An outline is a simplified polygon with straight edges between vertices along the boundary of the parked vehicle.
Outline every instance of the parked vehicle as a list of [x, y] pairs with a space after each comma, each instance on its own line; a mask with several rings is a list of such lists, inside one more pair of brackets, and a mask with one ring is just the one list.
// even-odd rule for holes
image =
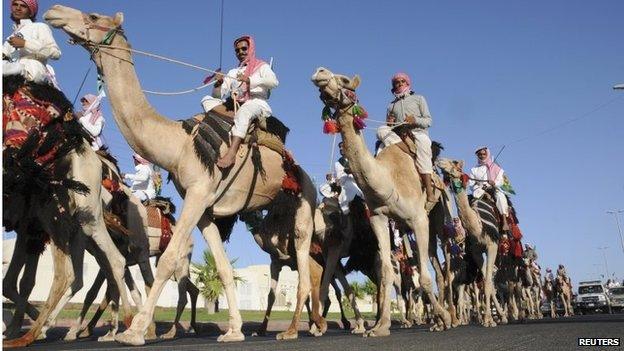
[[624, 309], [624, 286], [619, 286], [610, 289], [608, 294], [611, 302], [611, 307], [612, 311], [617, 312], [622, 312]]
[[612, 313], [610, 298], [605, 287], [601, 281], [586, 281], [582, 282], [579, 282], [578, 293], [576, 300], [576, 308], [578, 309], [578, 313], [582, 314], [600, 311], [604, 313]]

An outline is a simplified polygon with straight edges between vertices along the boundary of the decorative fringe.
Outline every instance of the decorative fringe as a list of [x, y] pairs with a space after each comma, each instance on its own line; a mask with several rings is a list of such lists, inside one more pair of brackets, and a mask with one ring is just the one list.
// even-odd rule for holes
[[300, 171], [299, 166], [296, 165], [292, 156], [289, 152], [285, 150], [283, 158], [283, 168], [285, 171], [285, 175], [282, 181], [282, 190], [287, 193], [292, 195], [296, 195], [300, 194], [302, 189], [299, 181], [300, 177]]

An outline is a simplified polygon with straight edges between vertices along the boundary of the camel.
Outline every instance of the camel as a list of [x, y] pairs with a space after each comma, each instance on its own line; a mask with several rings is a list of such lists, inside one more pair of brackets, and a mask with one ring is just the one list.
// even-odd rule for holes
[[546, 278], [544, 279], [543, 288], [543, 292], [547, 302], [549, 303], [550, 309], [550, 317], [553, 318], [557, 318], [556, 305], [556, 294], [553, 282], [551, 279]]
[[[3, 347], [17, 347], [29, 345], [36, 340], [45, 324], [53, 319], [82, 286], [82, 263], [85, 246], [89, 246], [94, 250], [96, 259], [101, 266], [107, 266], [112, 275], [109, 280], [119, 286], [123, 286], [125, 259], [116, 248], [105, 227], [102, 206], [100, 199], [101, 164], [85, 139], [79, 139], [70, 149], [59, 154], [52, 161], [55, 168], [55, 174], [62, 178], [65, 185], [73, 181], [86, 187], [89, 191], [82, 191], [64, 185], [60, 187], [52, 183], [46, 185], [47, 189], [35, 193], [42, 182], [33, 182], [38, 185], [30, 187], [30, 200], [26, 200], [21, 190], [9, 189], [9, 194], [3, 188], [3, 197], [10, 208], [3, 211], [3, 224], [14, 227], [19, 236], [30, 235], [29, 231], [36, 227], [38, 231], [49, 234], [54, 265], [54, 276], [48, 298], [32, 327], [25, 335], [16, 339], [3, 341]], [[63, 108], [61, 115], [71, 114], [71, 103], [60, 92], [43, 87], [30, 85], [28, 90], [35, 96], [39, 92], [47, 92], [56, 96], [54, 103]], [[131, 310], [125, 290], [121, 290], [120, 295], [125, 314], [125, 319], [128, 324], [131, 317]], [[16, 304], [20, 306], [27, 306], [27, 302], [15, 290], [8, 293], [17, 299]], [[29, 214], [24, 218], [24, 211], [16, 207], [27, 205]], [[46, 102], [46, 95], [36, 97]], [[5, 148], [2, 154], [11, 150]], [[11, 171], [8, 165], [4, 171]], [[12, 283], [8, 286], [17, 286]]]
[[[133, 65], [130, 46], [122, 31], [123, 13], [117, 13], [114, 18], [94, 13], [89, 14], [67, 7], [55, 5], [43, 15], [45, 19], [52, 27], [60, 28], [88, 51], [106, 83], [115, 121], [131, 148], [146, 159], [169, 172], [178, 191], [185, 200], [172, 240], [160, 259], [154, 284], [145, 303], [133, 320], [130, 328], [115, 338], [120, 343], [131, 345], [141, 345], [145, 344], [144, 334], [153, 315], [155, 304], [166, 281], [186, 258], [186, 245], [191, 235], [191, 229], [197, 225], [215, 257], [229, 307], [229, 325], [226, 333], [218, 337], [218, 342], [231, 342], [245, 340], [241, 330], [242, 322], [235, 292], [232, 267], [224, 249], [215, 219], [231, 217], [242, 211], [250, 211], [267, 207], [282, 189], [282, 180], [286, 173], [283, 168], [283, 155], [264, 146], [252, 149], [252, 145], [242, 144], [232, 169], [224, 171], [216, 167], [214, 161], [198, 155], [194, 144], [195, 134], [186, 132], [182, 123], [170, 120], [159, 114], [148, 102], [142, 90]], [[313, 228], [313, 212], [316, 200], [316, 191], [310, 178], [305, 172], [298, 170], [301, 191], [297, 196], [295, 227], [295, 246], [299, 276], [297, 303], [292, 322], [287, 330], [277, 335], [277, 339], [293, 339], [298, 337], [297, 327], [303, 305], [310, 291], [309, 251]], [[253, 151], [258, 151], [262, 164], [262, 172], [258, 172], [249, 156]], [[223, 154], [228, 146], [223, 142], [218, 153]]]
[[336, 110], [335, 117], [339, 125], [345, 148], [345, 154], [356, 182], [362, 191], [371, 214], [370, 223], [378, 240], [380, 264], [378, 268], [379, 283], [378, 287], [379, 305], [378, 318], [373, 328], [364, 334], [370, 337], [390, 335], [390, 295], [393, 277], [390, 253], [390, 239], [388, 235], [388, 221], [389, 217], [408, 227], [414, 232], [418, 251], [420, 284], [433, 305], [434, 313], [438, 319], [432, 330], [443, 330], [450, 326], [450, 316], [438, 301], [432, 290], [431, 276], [427, 268], [427, 258], [429, 247], [429, 233], [427, 213], [425, 209], [426, 198], [423, 193], [421, 179], [415, 167], [406, 166], [414, 163], [413, 157], [401, 150], [398, 144], [386, 147], [377, 157], [373, 157], [367, 148], [362, 136], [353, 125], [354, 117], [350, 110], [356, 102], [353, 98], [354, 91], [359, 84], [359, 78], [351, 79], [342, 75], [336, 75], [322, 67], [317, 69], [311, 80], [320, 90], [322, 99], [327, 106]]
[[537, 259], [537, 253], [535, 248], [527, 246], [523, 254], [523, 266], [520, 268], [523, 276], [523, 296], [528, 310], [529, 318], [532, 319], [539, 319], [543, 317], [540, 310], [541, 300], [541, 285], [540, 287], [541, 279], [539, 269], [534, 268], [534, 263]]
[[[452, 192], [454, 196], [459, 217], [469, 236], [473, 237], [472, 245], [466, 249], [473, 255], [475, 260], [482, 268], [484, 275], [484, 300], [485, 306], [484, 311], [483, 326], [488, 327], [494, 327], [496, 324], [492, 317], [491, 310], [491, 303], [495, 294], [495, 289], [493, 283], [493, 277], [494, 267], [498, 250], [498, 221], [495, 216], [491, 215], [494, 205], [483, 200], [478, 200], [476, 206], [479, 210], [475, 210], [469, 202], [466, 192], [466, 184], [461, 180], [464, 178], [463, 167], [463, 161], [455, 161], [442, 158], [437, 161], [437, 165], [442, 171], [444, 175], [450, 179]], [[484, 251], [486, 255], [486, 259], [484, 263], [482, 255]], [[491, 212], [487, 212], [488, 208]]]
[[564, 307], [564, 317], [568, 317], [574, 314], [571, 304], [572, 290], [569, 283], [565, 279], [562, 275], [557, 275], [555, 285], [555, 289], [557, 293], [561, 300]]

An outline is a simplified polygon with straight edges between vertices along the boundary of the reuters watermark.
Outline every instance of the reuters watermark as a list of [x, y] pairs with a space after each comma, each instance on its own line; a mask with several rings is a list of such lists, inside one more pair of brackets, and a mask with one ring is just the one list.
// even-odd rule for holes
[[579, 347], [580, 346], [598, 346], [602, 347], [609, 346], [618, 346], [622, 345], [621, 342], [620, 338], [578, 338], [577, 342]]

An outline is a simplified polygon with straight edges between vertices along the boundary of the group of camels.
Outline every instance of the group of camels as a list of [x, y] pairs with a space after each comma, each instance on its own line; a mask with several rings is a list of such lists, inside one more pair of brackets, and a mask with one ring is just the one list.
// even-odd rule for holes
[[[96, 319], [110, 303], [113, 307], [113, 328], [102, 340], [115, 340], [126, 345], [143, 345], [146, 338], [155, 337], [153, 318], [156, 303], [168, 279], [174, 277], [178, 282], [180, 297], [176, 321], [165, 337], [173, 337], [189, 292], [194, 308], [198, 291], [189, 279], [190, 254], [193, 246], [191, 231], [198, 226], [215, 259], [229, 308], [228, 328], [218, 342], [244, 341], [232, 267], [224, 249], [222, 221], [241, 219], [256, 222], [251, 231], [259, 247], [270, 255], [272, 281], [266, 317], [258, 333], [266, 332], [280, 269], [288, 265], [299, 272], [295, 311], [289, 329], [276, 335], [278, 339], [296, 339], [303, 306], [311, 295], [311, 333], [321, 336], [327, 328], [323, 315], [330, 285], [340, 281], [356, 312], [356, 324], [352, 331], [371, 337], [390, 335], [392, 288], [406, 300], [404, 325], [422, 321], [422, 302], [426, 301], [431, 330], [439, 331], [467, 323], [473, 315], [486, 327], [495, 326], [491, 305], [497, 309], [499, 322], [505, 323], [508, 315], [514, 318], [539, 317], [541, 278], [529, 268], [536, 255], [525, 254], [523, 259], [512, 259], [507, 263], [497, 257], [500, 236], [497, 228], [487, 227], [481, 219], [479, 209], [469, 202], [462, 180], [462, 163], [440, 158], [436, 163], [450, 183], [460, 220], [468, 234], [461, 244], [444, 230], [444, 209], [450, 209], [447, 192], [442, 186], [436, 190], [440, 201], [431, 211], [426, 211], [421, 179], [415, 167], [404, 166], [414, 163], [413, 157], [397, 144], [387, 147], [376, 156], [372, 155], [353, 123], [353, 93], [360, 82], [319, 67], [311, 81], [319, 88], [324, 104], [334, 110], [353, 177], [362, 191], [367, 209], [353, 210], [350, 216], [369, 214], [366, 223], [348, 218], [339, 226], [317, 204], [316, 189], [309, 176], [299, 167], [296, 173], [300, 191], [294, 194], [282, 190], [282, 181], [286, 174], [283, 154], [263, 145], [243, 144], [230, 173], [221, 170], [198, 155], [194, 139], [198, 133], [189, 133], [180, 122], [163, 117], [147, 102], [135, 71], [129, 44], [122, 30], [123, 14], [110, 17], [55, 5], [43, 15], [51, 26], [61, 29], [87, 50], [105, 81], [115, 121], [132, 150], [168, 172], [184, 202], [168, 245], [163, 253], [151, 240], [144, 206], [130, 194], [128, 220], [129, 234], [125, 246], [118, 243], [105, 225], [104, 211], [110, 202], [110, 193], [102, 185], [102, 168], [115, 169], [89, 148], [87, 143], [56, 161], [67, 165], [66, 177], [86, 185], [89, 192], [69, 192], [65, 208], [80, 222], [80, 229], [70, 240], [55, 233], [55, 225], [48, 215], [36, 214], [32, 217], [50, 237], [54, 263], [54, 277], [48, 298], [40, 312], [27, 302], [31, 281], [16, 287], [20, 269], [36, 269], [37, 255], [24, 255], [27, 233], [17, 231], [16, 253], [3, 283], [5, 295], [16, 303], [15, 319], [8, 327], [4, 347], [26, 346], [36, 340], [69, 300], [82, 286], [82, 261], [86, 247], [96, 258], [101, 268], [81, 315], [66, 335], [67, 340], [90, 335], [96, 320], [86, 323], [83, 317], [105, 278], [108, 282], [106, 297], [100, 305]], [[378, 285], [378, 309], [375, 324], [367, 331], [345, 276], [347, 271], [339, 259], [355, 255], [363, 241], [354, 237], [367, 234], [369, 263], [359, 268]], [[388, 224], [390, 220], [414, 235], [403, 248], [410, 260], [400, 261], [393, 253]], [[146, 285], [146, 300], [142, 299], [125, 268], [139, 263]], [[24, 312], [36, 321], [24, 336], [18, 336]], [[125, 332], [116, 333], [118, 303], [124, 312]], [[263, 172], [259, 172], [253, 158], [246, 157], [256, 146]], [[134, 315], [124, 286], [129, 285], [138, 313]], [[155, 277], [149, 267], [148, 258], [159, 255]], [[438, 294], [434, 292], [428, 261], [434, 268]], [[438, 240], [444, 255], [443, 264], [437, 259]], [[320, 254], [311, 252], [312, 242], [322, 248]], [[451, 253], [453, 245], [461, 248], [460, 252]], [[333, 240], [330, 235], [341, 235], [340, 240]]]

